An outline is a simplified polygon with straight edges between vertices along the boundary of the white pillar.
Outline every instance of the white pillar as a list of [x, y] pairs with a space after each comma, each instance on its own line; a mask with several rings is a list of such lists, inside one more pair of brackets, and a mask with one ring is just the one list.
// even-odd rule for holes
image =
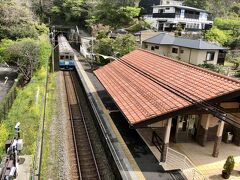
[[161, 158], [161, 162], [165, 162], [166, 161], [167, 153], [167, 149], [169, 145], [170, 133], [171, 132], [172, 118], [169, 118], [167, 121], [167, 125], [165, 131], [164, 140], [162, 148]]
[[224, 127], [224, 121], [220, 121], [218, 127], [215, 141], [214, 145], [213, 152], [212, 156], [214, 157], [218, 157], [219, 153], [220, 145], [222, 140], [222, 136]]

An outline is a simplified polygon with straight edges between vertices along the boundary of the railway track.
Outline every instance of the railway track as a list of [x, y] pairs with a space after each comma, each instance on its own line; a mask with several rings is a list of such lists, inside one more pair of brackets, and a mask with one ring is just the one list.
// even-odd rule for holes
[[69, 112], [70, 116], [73, 138], [75, 154], [76, 163], [76, 168], [74, 171], [74, 175], [71, 176], [75, 178], [73, 179], [90, 180], [100, 180], [101, 178], [99, 171], [98, 164], [97, 164], [95, 155], [93, 149], [86, 122], [88, 118], [81, 105], [82, 105], [78, 96], [76, 87], [74, 84], [73, 76], [75, 75], [74, 72], [70, 71], [64, 71], [63, 74], [64, 74], [64, 78], [67, 96], [67, 100], [69, 108]]

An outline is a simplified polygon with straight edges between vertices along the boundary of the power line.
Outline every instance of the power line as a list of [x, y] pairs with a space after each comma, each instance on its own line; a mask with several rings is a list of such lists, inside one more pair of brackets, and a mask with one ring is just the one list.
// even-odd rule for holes
[[[150, 72], [147, 72], [140, 69], [125, 61], [121, 59], [119, 59], [119, 63], [120, 61], [123, 65], [124, 64], [140, 74], [154, 82], [164, 88], [176, 95], [189, 102], [209, 112], [214, 116], [220, 119], [221, 120], [226, 122], [239, 128], [240, 128], [240, 124], [235, 121], [234, 119], [229, 117], [226, 112], [225, 112], [218, 107], [216, 107], [204, 101], [204, 100], [197, 96], [188, 92], [185, 91], [185, 90], [181, 89], [181, 91], [177, 90], [176, 87], [172, 86], [158, 80], [161, 77], [156, 78], [155, 75]], [[189, 94], [194, 97], [198, 99], [195, 99], [189, 96]], [[161, 79], [164, 81], [166, 80]]]

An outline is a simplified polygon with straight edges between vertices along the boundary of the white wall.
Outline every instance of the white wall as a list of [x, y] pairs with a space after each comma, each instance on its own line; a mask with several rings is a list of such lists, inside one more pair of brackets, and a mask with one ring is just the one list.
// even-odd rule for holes
[[[175, 13], [175, 7], [153, 7], [153, 13], [159, 13], [159, 10], [162, 9], [165, 11], [162, 13]], [[166, 8], [167, 8], [167, 9], [166, 10]]]
[[[161, 45], [161, 46], [149, 43], [143, 43], [143, 44], [142, 48], [147, 50], [152, 51], [156, 53], [164, 56], [168, 56], [169, 52], [169, 46], [165, 45]], [[155, 46], [159, 46], [159, 49], [156, 49], [156, 48], [153, 50], [151, 50], [152, 45], [154, 48]], [[146, 49], [145, 44], [147, 45], [147, 47]]]
[[[204, 50], [192, 49], [184, 47], [173, 46], [169, 45], [157, 45], [149, 43], [145, 43], [144, 42], [142, 48], [152, 51], [158, 54], [166, 56], [182, 61], [193, 64], [197, 65], [202, 64], [204, 64], [204, 61], [206, 61], [206, 55], [208, 51], [212, 51], [210, 50]], [[208, 64], [217, 64], [217, 62], [219, 50], [212, 50], [215, 52], [214, 59], [213, 61], [207, 61]], [[172, 48], [178, 48], [178, 53], [172, 53]], [[159, 46], [159, 49], [156, 49], [155, 46]], [[154, 50], [151, 50], [152, 45], [154, 48]], [[181, 50], [183, 50], [183, 53], [181, 53]], [[145, 44], [147, 45], [147, 49], [145, 45]]]
[[167, 0], [160, 0], [160, 5], [182, 5], [183, 3], [183, 1]]

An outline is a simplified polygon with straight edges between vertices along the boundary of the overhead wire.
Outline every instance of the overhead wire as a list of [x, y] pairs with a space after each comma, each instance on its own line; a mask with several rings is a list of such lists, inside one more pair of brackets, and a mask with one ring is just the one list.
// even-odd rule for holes
[[[151, 80], [159, 85], [164, 88], [176, 95], [193, 104], [209, 112], [214, 116], [220, 119], [221, 120], [240, 128], [240, 123], [237, 123], [234, 119], [229, 117], [225, 111], [224, 111], [220, 108], [208, 103], [201, 98], [202, 97], [197, 96], [194, 94], [187, 92], [183, 89], [182, 88], [180, 92], [177, 88], [167, 84], [166, 84], [165, 80], [159, 77], [156, 78], [156, 75], [155, 75], [150, 72], [148, 72], [144, 71], [137, 67], [127, 62], [122, 59], [117, 60], [147, 78]], [[190, 95], [194, 97], [192, 97], [188, 96]], [[158, 80], [161, 79], [162, 81]]]

